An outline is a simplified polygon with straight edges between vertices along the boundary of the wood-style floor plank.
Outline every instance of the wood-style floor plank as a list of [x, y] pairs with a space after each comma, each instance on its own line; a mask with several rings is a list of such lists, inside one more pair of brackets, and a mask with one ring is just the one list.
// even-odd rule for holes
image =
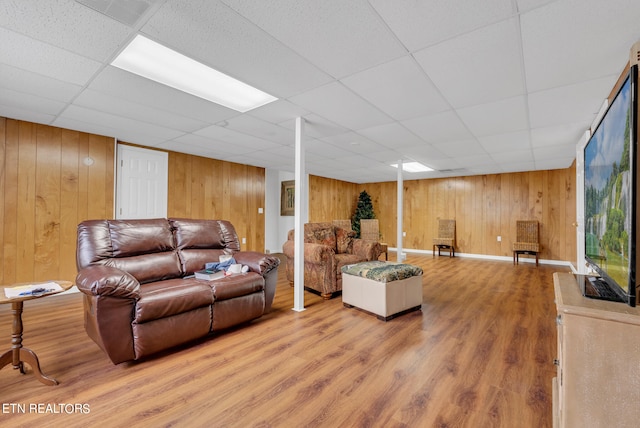
[[[84, 332], [81, 294], [55, 296], [24, 303], [24, 346], [37, 352], [43, 373], [60, 381], [60, 386], [45, 386], [34, 378], [30, 366], [24, 376], [10, 366], [0, 369], [0, 423], [4, 426], [48, 426], [69, 428], [90, 426], [243, 427], [551, 427], [551, 380], [555, 376], [556, 336], [552, 273], [570, 270], [566, 267], [484, 260], [410, 255], [407, 262], [423, 267], [423, 309], [385, 322], [356, 309], [343, 307], [340, 297], [327, 301], [305, 292], [305, 312], [292, 311], [293, 295], [281, 269], [273, 312], [249, 324], [157, 355], [142, 361], [113, 365]], [[11, 313], [9, 304], [0, 306], [0, 353], [11, 346]], [[83, 405], [83, 411], [69, 411]]]

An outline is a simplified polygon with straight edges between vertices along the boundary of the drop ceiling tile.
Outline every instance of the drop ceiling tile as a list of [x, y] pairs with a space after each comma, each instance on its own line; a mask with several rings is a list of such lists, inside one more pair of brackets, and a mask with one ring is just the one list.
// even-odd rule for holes
[[110, 137], [127, 142], [134, 142], [137, 144], [154, 147], [158, 144], [162, 143], [167, 140], [161, 137], [131, 130], [121, 131], [116, 124], [113, 127], [111, 123], [103, 121], [89, 122], [68, 116], [58, 116], [52, 124], [52, 125], [63, 128]]
[[473, 136], [454, 111], [449, 110], [444, 112], [429, 116], [422, 117], [400, 122], [415, 134], [427, 142], [432, 143], [441, 143], [445, 142], [472, 138]]
[[548, 159], [535, 162], [536, 169], [541, 170], [545, 170], [564, 169], [568, 168], [573, 164], [574, 158], [567, 157], [565, 158], [560, 158]]
[[12, 106], [3, 105], [1, 100], [0, 102], [0, 116], [7, 118], [28, 121], [36, 123], [47, 124], [51, 124], [55, 120], [55, 116], [47, 114], [37, 112], [30, 110], [26, 110]]
[[433, 168], [438, 171], [450, 171], [463, 170], [457, 162], [455, 158], [451, 157], [448, 157], [444, 159], [438, 159], [431, 161], [429, 166]]
[[[320, 138], [333, 136], [346, 133], [348, 129], [330, 121], [323, 117], [319, 116], [315, 114], [304, 115], [304, 138]], [[284, 122], [279, 123], [279, 125], [285, 128], [290, 129], [295, 131], [295, 117]]]
[[352, 132], [322, 138], [319, 140], [344, 148], [344, 149], [354, 153], [366, 154], [368, 153], [387, 150], [385, 146], [372, 141], [357, 133]]
[[582, 140], [584, 135], [588, 128], [583, 124], [568, 123], [552, 127], [544, 128], [535, 128], [531, 130], [531, 141], [533, 147], [539, 147], [570, 144], [572, 143], [578, 145]]
[[403, 147], [402, 151], [406, 158], [421, 162], [430, 167], [430, 162], [435, 160], [444, 159], [449, 156], [443, 153], [434, 146], [428, 143], [424, 143], [417, 146], [407, 147]]
[[71, 120], [91, 124], [111, 130], [109, 134], [103, 134], [133, 143], [139, 143], [135, 140], [131, 140], [131, 136], [141, 136], [144, 142], [153, 141], [155, 145], [159, 142], [172, 139], [183, 134], [183, 132], [153, 124], [145, 123], [136, 120], [118, 116], [111, 114], [78, 106], [71, 105], [61, 114], [55, 122], [56, 126], [62, 121]]
[[196, 120], [211, 124], [236, 116], [238, 112], [203, 99], [177, 90], [114, 67], [110, 66], [102, 70], [91, 83], [89, 89], [135, 103], [181, 115], [187, 115]]
[[0, 27], [0, 63], [8, 64], [14, 67], [66, 82], [84, 86], [101, 67], [101, 63], [81, 56], [64, 49], [58, 48], [48, 44]]
[[4, 64], [0, 64], [0, 88], [14, 89], [18, 87], [21, 92], [39, 96], [45, 98], [62, 102], [69, 102], [79, 94], [82, 89], [81, 86], [65, 82], [42, 75], [14, 67]]
[[0, 93], [0, 104], [12, 108], [27, 111], [32, 111], [36, 113], [54, 116], [63, 111], [66, 106], [65, 103], [44, 98], [38, 96], [15, 91], [4, 87]]
[[407, 146], [414, 146], [424, 143], [424, 141], [404, 126], [396, 122], [386, 124], [359, 130], [358, 133], [373, 141], [374, 141], [388, 148], [399, 148]]
[[456, 156], [455, 161], [456, 159], [457, 164], [462, 168], [468, 169], [476, 167], [491, 167], [495, 170], [497, 164], [495, 160], [488, 154], [477, 154], [472, 156]]
[[305, 151], [307, 160], [313, 162], [319, 158], [338, 159], [351, 156], [353, 153], [339, 146], [335, 145], [316, 139], [310, 139], [305, 142]]
[[285, 100], [280, 99], [262, 106], [246, 113], [249, 115], [274, 124], [279, 124], [291, 120], [292, 118], [303, 117], [310, 112]]
[[532, 149], [535, 161], [543, 161], [555, 159], [575, 159], [576, 153], [576, 147], [575, 143], [571, 144], [560, 144], [552, 146], [536, 147]]
[[48, 45], [61, 48], [68, 52], [72, 52], [94, 60], [103, 61], [110, 58], [132, 31], [132, 29], [91, 9], [85, 7], [73, 1], [63, 0], [46, 1], [46, 3], [35, 1], [0, 1], [0, 27], [4, 27]]
[[456, 108], [485, 103], [524, 94], [525, 90], [523, 76], [521, 53], [517, 20], [509, 19], [422, 50], [413, 55], [449, 103]]
[[339, 82], [334, 82], [290, 98], [289, 101], [304, 108], [313, 111], [317, 114], [337, 124], [353, 130], [359, 130], [391, 122], [391, 118], [352, 92]]
[[486, 155], [487, 153], [477, 140], [473, 139], [463, 140], [451, 141], [439, 144], [434, 144], [435, 147], [444, 154], [455, 158], [473, 155]]
[[516, 0], [517, 8], [520, 14], [537, 8], [559, 0]]
[[393, 163], [397, 163], [399, 160], [404, 158], [403, 154], [395, 150], [382, 150], [384, 151], [368, 153], [364, 156], [371, 159], [385, 164], [386, 165], [390, 165]]
[[531, 149], [524, 149], [520, 150], [516, 149], [517, 150], [511, 150], [491, 153], [491, 157], [499, 164], [500, 164], [505, 168], [509, 166], [509, 164], [516, 163], [529, 162], [533, 165], [534, 158], [533, 157], [533, 153]]
[[340, 78], [385, 62], [405, 54], [406, 51], [367, 2], [361, 1], [328, 0], [302, 2], [295, 0], [279, 0], [267, 2], [260, 2], [241, 0], [222, 0], [224, 3], [309, 61], [335, 78]]
[[329, 76], [255, 25], [222, 3], [205, 0], [176, 0], [164, 4], [155, 15], [151, 17], [141, 29], [144, 34], [190, 57], [279, 98], [285, 98], [326, 83], [332, 80]]
[[345, 78], [341, 80], [343, 84], [393, 118], [397, 120], [404, 120], [448, 110], [450, 107], [424, 72], [410, 55], [400, 58]]
[[220, 126], [213, 125], [194, 132], [194, 134], [203, 137], [210, 138], [217, 141], [225, 142], [227, 145], [232, 146], [238, 145], [244, 147], [256, 150], [266, 150], [271, 148], [280, 146], [280, 144], [230, 129]]
[[523, 130], [528, 129], [528, 117], [527, 104], [524, 96], [518, 96], [494, 102], [458, 109], [457, 113], [473, 135], [478, 137]]
[[564, 123], [581, 124], [588, 128], [601, 107], [603, 100], [607, 97], [618, 76], [597, 79], [529, 94], [528, 100], [529, 106], [530, 122], [531, 128], [542, 128], [560, 125]]
[[146, 105], [133, 102], [92, 90], [87, 89], [73, 101], [73, 105], [103, 112], [122, 117], [133, 119], [145, 123], [153, 124], [185, 132], [192, 132], [209, 125], [199, 120], [157, 109]]
[[532, 161], [531, 162], [522, 161], [518, 162], [513, 162], [506, 164], [502, 164], [502, 171], [500, 172], [507, 173], [524, 172], [536, 170], [536, 163]]
[[392, 30], [409, 50], [413, 52], [420, 49], [502, 20], [506, 19], [514, 13], [511, 0], [486, 0], [481, 2], [462, 0], [437, 0], [433, 1], [397, 0], [393, 1], [383, 0], [369, 0], [372, 5], [388, 24]]
[[249, 115], [239, 115], [224, 121], [218, 125], [223, 126], [229, 129], [282, 144], [295, 144], [295, 133], [291, 130], [262, 120]]
[[515, 151], [530, 151], [531, 147], [531, 140], [529, 131], [519, 131], [502, 134], [486, 136], [477, 138], [480, 144], [486, 152], [492, 154], [507, 153], [511, 153]]
[[554, 2], [521, 15], [522, 40], [527, 84], [530, 91], [538, 91], [570, 84], [574, 82], [585, 81], [619, 74], [628, 60], [630, 47], [638, 40], [637, 22], [640, 15], [640, 2], [629, 0], [610, 0], [605, 2], [597, 0], [569, 0]]

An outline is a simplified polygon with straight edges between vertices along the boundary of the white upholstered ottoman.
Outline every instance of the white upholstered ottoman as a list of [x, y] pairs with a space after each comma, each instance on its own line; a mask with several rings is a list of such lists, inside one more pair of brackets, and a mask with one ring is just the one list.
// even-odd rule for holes
[[402, 314], [421, 309], [422, 301], [422, 268], [413, 265], [376, 261], [370, 261], [342, 267], [342, 299], [345, 307], [354, 307], [376, 315], [379, 320], [387, 321]]

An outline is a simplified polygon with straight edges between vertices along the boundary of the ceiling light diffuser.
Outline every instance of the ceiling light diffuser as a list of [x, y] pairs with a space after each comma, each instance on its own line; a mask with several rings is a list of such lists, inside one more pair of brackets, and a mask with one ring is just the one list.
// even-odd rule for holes
[[138, 34], [131, 43], [113, 60], [112, 65], [119, 68], [190, 94], [241, 112], [245, 112], [277, 100], [277, 98], [166, 47]]
[[[404, 162], [403, 161], [402, 166], [403, 171], [410, 172], [423, 172], [434, 171], [433, 169], [422, 164], [418, 162]], [[390, 166], [397, 168], [399, 164], [393, 164]]]

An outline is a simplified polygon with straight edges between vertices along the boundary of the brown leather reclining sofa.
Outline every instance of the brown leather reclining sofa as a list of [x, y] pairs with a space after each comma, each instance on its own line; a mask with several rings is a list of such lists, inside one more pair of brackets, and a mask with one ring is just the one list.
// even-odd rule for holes
[[[88, 334], [105, 352], [114, 364], [130, 360], [136, 360], [157, 352], [257, 318], [270, 310], [275, 293], [279, 258], [256, 252], [241, 251], [237, 234], [231, 222], [218, 220], [171, 219], [140, 220], [91, 220], [82, 222], [78, 227], [77, 263], [78, 271], [76, 284], [84, 296], [85, 328]], [[202, 269], [207, 262], [217, 262], [222, 254], [231, 254], [236, 262], [249, 267], [249, 272], [210, 281], [185, 278]]]

